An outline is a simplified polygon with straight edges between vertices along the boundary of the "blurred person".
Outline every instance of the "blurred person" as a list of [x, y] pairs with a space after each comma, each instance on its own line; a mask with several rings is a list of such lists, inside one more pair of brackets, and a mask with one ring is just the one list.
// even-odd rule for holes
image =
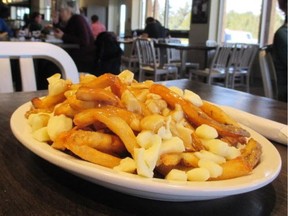
[[117, 37], [115, 33], [113, 32], [109, 32], [105, 31], [100, 33], [95, 41], [96, 55], [96, 68], [95, 66], [96, 74], [94, 74], [98, 76], [104, 73], [111, 73], [116, 75], [120, 73], [121, 57], [123, 53], [123, 51], [120, 47], [119, 43], [117, 41]]
[[41, 31], [43, 29], [42, 22], [42, 15], [38, 12], [33, 12], [31, 15], [31, 19], [28, 25], [29, 30], [30, 32], [35, 31]]
[[82, 8], [79, 9], [80, 15], [82, 15], [88, 24], [90, 24], [89, 18], [87, 17], [86, 13], [86, 9], [82, 7]]
[[272, 48], [272, 54], [277, 76], [278, 95], [277, 99], [283, 101], [287, 102], [287, 0], [278, 0], [279, 6], [279, 8], [283, 11], [285, 15], [285, 19], [284, 23], [276, 32], [274, 36]]
[[147, 17], [145, 22], [146, 24], [145, 28], [143, 32], [142, 37], [147, 38], [165, 38], [166, 36], [166, 31], [165, 29], [158, 20], [156, 20], [152, 17]]
[[98, 35], [102, 32], [106, 31], [106, 27], [100, 22], [98, 15], [92, 15], [91, 18], [91, 26], [90, 24], [94, 38], [96, 39]]
[[62, 39], [64, 43], [78, 44], [79, 48], [72, 49], [66, 50], [70, 55], [75, 62], [79, 72], [93, 72], [95, 64], [95, 59], [94, 38], [90, 27], [82, 15], [79, 14], [79, 10], [76, 2], [71, 0], [63, 0], [59, 2], [58, 8], [59, 12], [59, 17], [58, 22], [55, 26], [57, 27], [54, 32], [54, 36], [59, 39]]
[[8, 25], [5, 20], [9, 17], [10, 13], [9, 11], [9, 7], [4, 4], [5, 3], [0, 2], [0, 39], [5, 39], [5, 40], [10, 38], [13, 37], [14, 34], [12, 30]]
[[28, 28], [30, 21], [29, 14], [27, 13], [26, 12], [23, 16], [24, 25], [22, 27], [23, 30], [27, 28]]
[[31, 15], [29, 23], [27, 27], [28, 27], [29, 32], [38, 31], [39, 31], [43, 34], [49, 34], [50, 30], [48, 29], [50, 28], [49, 25], [45, 26], [42, 25], [43, 19], [43, 15], [38, 12], [33, 12]]

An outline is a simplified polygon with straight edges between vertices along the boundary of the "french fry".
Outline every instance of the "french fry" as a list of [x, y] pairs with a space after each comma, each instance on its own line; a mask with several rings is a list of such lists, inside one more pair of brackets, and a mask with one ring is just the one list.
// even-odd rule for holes
[[100, 165], [107, 167], [112, 168], [119, 165], [121, 160], [121, 158], [116, 157], [106, 153], [104, 153], [86, 145], [79, 145], [72, 143], [66, 143], [65, 146], [68, 149], [76, 155], [85, 160]]
[[116, 76], [112, 74], [106, 73], [102, 75], [98, 77], [97, 77], [89, 82], [83, 84], [84, 87], [93, 88], [103, 88], [110, 87], [113, 93], [119, 97], [120, 99], [122, 94], [126, 88], [126, 86], [122, 84], [121, 80]]
[[86, 109], [81, 112], [77, 113], [77, 115], [75, 115], [74, 120], [75, 125], [79, 127], [80, 128], [82, 128], [95, 123], [95, 122], [100, 121], [95, 117], [100, 113], [104, 113], [120, 117], [134, 130], [139, 131], [140, 123], [140, 116], [127, 110], [121, 108], [108, 106], [107, 106], [100, 108]]
[[[117, 135], [118, 135], [125, 145], [128, 152], [132, 155], [134, 154], [134, 148], [135, 148], [139, 147], [138, 143], [137, 143], [135, 135], [133, 131], [126, 121], [121, 118], [114, 113], [107, 112], [107, 110], [103, 109], [90, 109], [91, 112], [85, 111], [85, 114], [92, 118], [93, 121], [97, 120], [103, 123], [112, 131]], [[78, 116], [84, 113], [79, 113], [79, 115], [75, 115], [74, 122], [76, 125], [80, 125], [79, 121], [77, 120], [82, 119]]]
[[77, 90], [76, 94], [76, 98], [79, 100], [88, 101], [96, 101], [100, 103], [116, 106], [120, 106], [120, 99], [114, 94], [110, 91], [104, 89], [98, 88], [90, 88], [82, 86]]
[[77, 145], [86, 145], [96, 149], [102, 152], [113, 155], [125, 155], [125, 153], [127, 153], [126, 149], [124, 145], [118, 136], [113, 135], [104, 133], [103, 132], [93, 131], [77, 130], [73, 130], [66, 139], [65, 142], [72, 143], [77, 143]]
[[203, 104], [200, 108], [201, 110], [213, 119], [223, 124], [229, 125], [233, 125], [237, 127], [239, 127], [239, 124], [232, 118], [227, 114], [219, 107], [207, 101], [203, 100]]
[[32, 99], [31, 101], [35, 109], [52, 109], [58, 104], [62, 102], [66, 99], [63, 93], [59, 93], [61, 94], [51, 96], [49, 95], [43, 98], [42, 99], [37, 97]]

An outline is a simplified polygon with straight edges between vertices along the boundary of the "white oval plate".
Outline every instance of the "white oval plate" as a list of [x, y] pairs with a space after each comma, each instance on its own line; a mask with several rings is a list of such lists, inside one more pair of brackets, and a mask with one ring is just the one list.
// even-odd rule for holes
[[127, 173], [122, 173], [94, 164], [81, 160], [62, 152], [52, 148], [46, 143], [35, 140], [31, 134], [31, 129], [24, 115], [31, 107], [31, 103], [29, 102], [19, 107], [13, 114], [10, 121], [12, 131], [16, 138], [26, 147], [34, 153], [39, 156], [55, 165], [60, 167], [80, 177], [97, 184], [127, 194], [150, 199], [166, 201], [193, 201], [214, 199], [231, 195], [239, 194], [255, 190], [266, 185], [274, 180], [279, 174], [281, 167], [281, 158], [276, 148], [265, 138], [251, 129], [245, 127], [258, 142], [261, 143], [263, 152], [261, 159], [261, 163], [256, 167], [250, 175], [228, 180], [204, 182], [182, 182], [170, 181], [163, 179], [150, 179]]

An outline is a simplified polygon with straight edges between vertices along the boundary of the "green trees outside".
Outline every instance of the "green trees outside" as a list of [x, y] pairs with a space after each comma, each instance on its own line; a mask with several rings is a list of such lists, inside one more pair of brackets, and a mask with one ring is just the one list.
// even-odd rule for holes
[[184, 30], [189, 30], [190, 26], [191, 14], [191, 3], [186, 2], [183, 6], [176, 11], [170, 10], [169, 10], [168, 27], [169, 29]]
[[[224, 23], [224, 25], [226, 29], [235, 30], [240, 30], [244, 31], [251, 32], [253, 38], [258, 38], [260, 21], [260, 15], [256, 15], [251, 12], [243, 13], [238, 13], [234, 11], [232, 11], [226, 14], [226, 23]], [[274, 26], [274, 31], [280, 27], [283, 23], [283, 18], [280, 14], [276, 14], [275, 19]]]
[[251, 32], [253, 38], [258, 38], [259, 28], [258, 28], [260, 21], [260, 15], [256, 15], [251, 12], [241, 13], [237, 13], [233, 11], [230, 11], [226, 16], [226, 20], [225, 18], [226, 23], [224, 23], [225, 28], [227, 29], [234, 30], [240, 30], [244, 31]]
[[[251, 32], [253, 38], [258, 38], [260, 21], [260, 14], [258, 15], [253, 14], [252, 12], [240, 13], [233, 11], [231, 11], [225, 15], [225, 21], [224, 25], [226, 29], [235, 30], [240, 30], [244, 31]], [[170, 6], [168, 16], [168, 28], [175, 30], [189, 30], [191, 22], [191, 6], [192, 8], [191, 2], [186, 2], [176, 10]], [[283, 18], [280, 14], [276, 13], [274, 26], [273, 29], [278, 29], [283, 23]], [[165, 12], [164, 8], [161, 8], [159, 16], [159, 19], [163, 24], [164, 20], [164, 12]]]

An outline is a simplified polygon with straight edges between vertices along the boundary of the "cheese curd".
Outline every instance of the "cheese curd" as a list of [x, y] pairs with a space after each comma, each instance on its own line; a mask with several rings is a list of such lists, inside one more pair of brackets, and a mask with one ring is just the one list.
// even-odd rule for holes
[[60, 133], [71, 130], [73, 126], [73, 124], [72, 119], [67, 117], [64, 115], [61, 115], [57, 116], [52, 116], [49, 120], [47, 126], [47, 131], [49, 136], [52, 141], [56, 140], [55, 139]]

